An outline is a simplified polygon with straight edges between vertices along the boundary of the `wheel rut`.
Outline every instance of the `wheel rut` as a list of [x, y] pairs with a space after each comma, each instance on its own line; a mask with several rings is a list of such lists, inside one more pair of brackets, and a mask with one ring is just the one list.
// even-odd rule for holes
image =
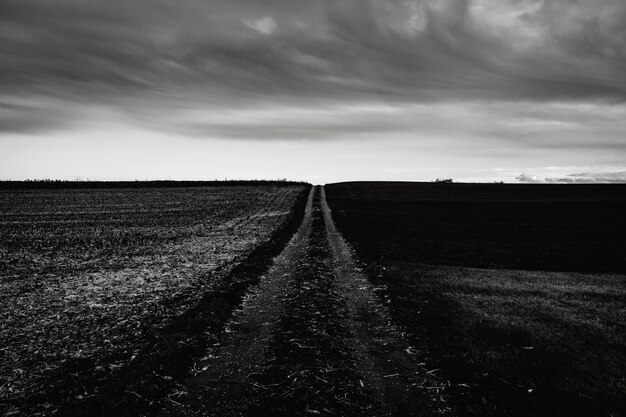
[[336, 230], [322, 187], [315, 187], [311, 192], [302, 225], [283, 252], [275, 258], [273, 266], [248, 295], [227, 325], [219, 343], [211, 347], [204, 357], [197, 362], [186, 386], [169, 396], [172, 404], [162, 415], [173, 416], [283, 416], [306, 415], [375, 416], [391, 415], [412, 416], [452, 414], [440, 392], [443, 387], [420, 360], [419, 352], [409, 346], [401, 330], [391, 322], [385, 303], [384, 288], [374, 287], [360, 270], [349, 246]]

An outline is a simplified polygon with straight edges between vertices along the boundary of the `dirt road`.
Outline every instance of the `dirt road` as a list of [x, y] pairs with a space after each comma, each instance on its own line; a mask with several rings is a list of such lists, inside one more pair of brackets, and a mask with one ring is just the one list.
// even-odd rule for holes
[[327, 204], [323, 187], [315, 187], [311, 193], [301, 227], [261, 281], [245, 298], [241, 307], [229, 322], [221, 339], [196, 363], [193, 377], [178, 391], [170, 395], [171, 406], [161, 415], [196, 416], [269, 416], [282, 415], [401, 416], [454, 415], [443, 394], [445, 387], [422, 360], [420, 351], [409, 345], [402, 330], [391, 321], [386, 305], [389, 301], [384, 287], [374, 287], [361, 271], [348, 245], [337, 231]]

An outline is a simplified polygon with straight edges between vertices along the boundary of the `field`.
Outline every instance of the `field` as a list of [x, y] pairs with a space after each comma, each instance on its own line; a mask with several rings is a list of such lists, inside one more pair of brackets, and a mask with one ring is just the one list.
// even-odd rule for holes
[[[18, 189], [10, 186], [0, 190], [0, 396], [0, 413], [34, 413], [51, 414], [61, 408], [88, 415], [90, 409], [102, 412], [114, 401], [119, 409], [132, 410], [134, 403], [171, 388], [176, 371], [187, 373], [190, 351], [201, 350], [211, 337], [199, 337], [222, 324], [243, 293], [286, 242], [297, 226], [308, 190], [303, 184], [271, 183], [184, 187], [84, 188], [58, 188], [59, 184]], [[213, 302], [208, 306], [205, 299], [210, 292], [222, 294], [210, 298]]]
[[626, 187], [595, 185], [508, 185], [390, 183], [344, 183], [326, 186], [327, 196], [337, 227], [365, 262], [371, 281], [388, 289], [392, 317], [409, 332], [414, 345], [426, 354], [426, 360], [436, 365], [441, 377], [450, 381], [449, 395], [459, 415], [572, 416], [626, 415], [626, 257], [622, 254], [626, 244]]
[[326, 186], [336, 221], [342, 225], [342, 232], [366, 258], [389, 259], [447, 265], [565, 271], [626, 272], [626, 258], [623, 250], [626, 244], [626, 185], [541, 185], [398, 183], [345, 183]]
[[0, 415], [4, 416], [179, 416], [218, 415], [222, 417], [297, 416], [626, 416], [626, 236], [626, 186], [384, 183], [347, 183], [318, 186], [288, 182], [187, 183], [52, 183], [4, 183], [0, 188]]

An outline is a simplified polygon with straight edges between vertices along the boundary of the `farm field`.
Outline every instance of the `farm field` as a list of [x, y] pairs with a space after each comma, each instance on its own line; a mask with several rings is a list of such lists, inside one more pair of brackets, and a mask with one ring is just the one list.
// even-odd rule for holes
[[0, 190], [0, 300], [0, 411], [3, 415], [110, 416], [370, 416], [621, 416], [626, 412], [626, 276], [621, 251], [624, 246], [626, 201], [623, 186], [535, 186], [399, 183], [346, 183], [312, 187], [306, 183], [244, 183], [187, 186], [156, 183], [91, 184], [91, 189], [74, 184], [10, 185]]
[[[187, 372], [190, 351], [201, 349], [208, 341], [198, 337], [220, 325], [246, 289], [297, 227], [309, 189], [305, 184], [279, 183], [183, 187], [40, 189], [0, 189], [0, 398], [0, 413], [49, 414], [63, 411], [67, 407], [82, 408], [86, 416], [91, 408], [102, 408], [114, 401], [132, 411], [132, 403], [171, 388], [175, 371]], [[221, 293], [217, 304], [203, 305], [203, 296], [212, 291]]]
[[407, 330], [412, 341], [439, 370], [439, 377], [450, 381], [449, 396], [459, 415], [570, 416], [612, 416], [626, 414], [626, 271], [623, 250], [626, 245], [626, 187], [619, 185], [505, 185], [396, 183], [341, 183], [326, 186], [328, 201], [339, 230], [365, 262], [371, 282], [386, 287], [393, 319]]
[[565, 271], [626, 272], [626, 260], [623, 250], [626, 245], [626, 185], [607, 185], [461, 184], [411, 183], [363, 183], [330, 184], [326, 188], [336, 221], [342, 225], [342, 233], [357, 247], [360, 254], [366, 258], [389, 259], [447, 265]]

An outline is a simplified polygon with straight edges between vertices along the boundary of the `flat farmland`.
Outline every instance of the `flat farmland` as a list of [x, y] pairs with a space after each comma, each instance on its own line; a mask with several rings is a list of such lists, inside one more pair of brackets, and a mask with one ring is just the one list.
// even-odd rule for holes
[[626, 185], [610, 185], [460, 184], [412, 183], [357, 183], [328, 184], [327, 193], [337, 222], [344, 226], [344, 235], [352, 241], [362, 255], [368, 258], [386, 258], [405, 261], [447, 265], [563, 271], [626, 272], [626, 258], [623, 253], [626, 243]]
[[560, 416], [625, 416], [626, 392], [626, 218], [626, 188], [622, 185], [531, 185], [391, 183], [343, 183], [325, 186], [328, 202], [339, 230], [359, 255], [372, 282], [386, 291], [392, 318], [406, 330], [414, 346], [442, 379], [450, 382], [446, 392], [460, 415]]
[[626, 279], [623, 256], [626, 203], [624, 186], [537, 186], [482, 184], [350, 183], [312, 187], [306, 184], [255, 182], [188, 186], [157, 184], [63, 184], [20, 184], [0, 190], [1, 285], [0, 324], [0, 411], [3, 415], [112, 416], [221, 416], [312, 415], [375, 416], [387, 415], [576, 416], [620, 416], [626, 413]]
[[[202, 343], [192, 338], [217, 326], [253, 278], [237, 278], [237, 282], [229, 282], [237, 271], [253, 276], [268, 260], [297, 224], [309, 189], [301, 184], [134, 188], [0, 189], [0, 398], [0, 413], [14, 411], [49, 414], [67, 403], [80, 407], [102, 407], [101, 401], [135, 401], [163, 390], [160, 385], [171, 386], [175, 371], [187, 372], [188, 349], [200, 349]], [[202, 300], [211, 291], [222, 293], [217, 303], [206, 305]]]

